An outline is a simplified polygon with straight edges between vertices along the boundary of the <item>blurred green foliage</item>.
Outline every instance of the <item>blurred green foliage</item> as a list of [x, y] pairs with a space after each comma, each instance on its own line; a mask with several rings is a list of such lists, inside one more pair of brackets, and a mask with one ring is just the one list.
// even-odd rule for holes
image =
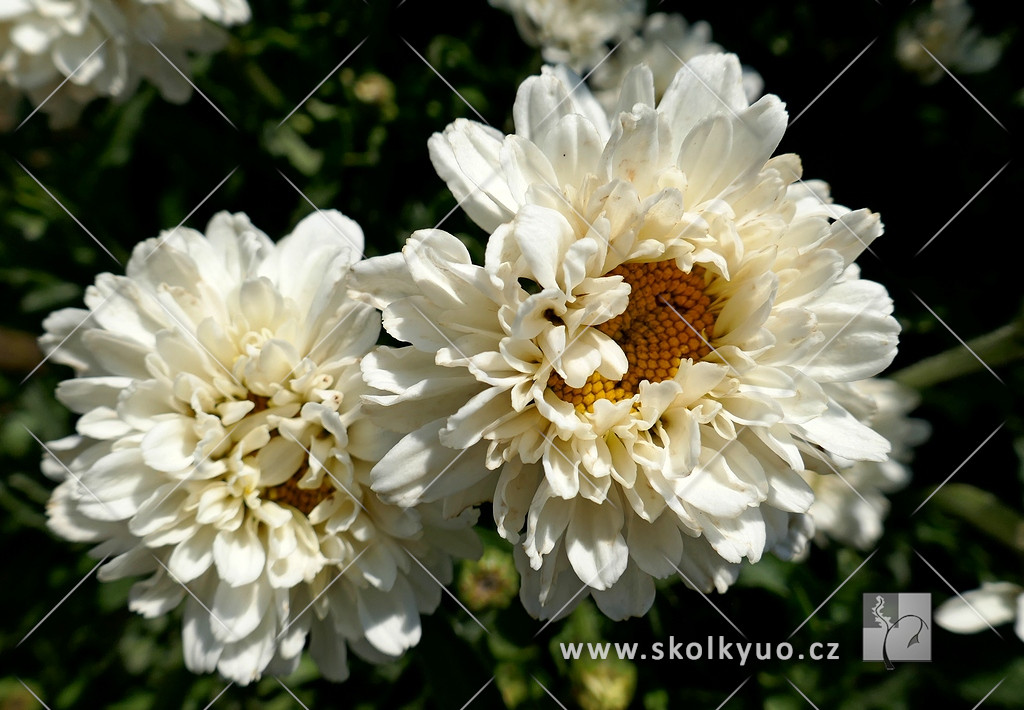
[[[894, 672], [860, 660], [861, 595], [868, 592], [931, 592], [935, 604], [986, 579], [1024, 580], [1023, 550], [941, 497], [912, 512], [1001, 422], [1002, 430], [958, 472], [955, 481], [989, 491], [1013, 524], [1024, 506], [1022, 468], [1024, 370], [1018, 365], [999, 368], [1002, 384], [984, 370], [925, 390], [918, 415], [931, 421], [934, 435], [917, 453], [914, 484], [895, 495], [886, 534], [869, 562], [863, 553], [836, 546], [814, 550], [804, 565], [768, 559], [746, 570], [736, 588], [709, 601], [678, 583], [665, 583], [647, 617], [612, 624], [586, 602], [568, 619], [546, 625], [529, 618], [517, 603], [477, 607], [481, 628], [449, 597], [424, 624], [423, 642], [396, 665], [376, 667], [354, 660], [351, 680], [338, 686], [322, 681], [308, 658], [293, 676], [237, 689], [218, 677], [196, 677], [182, 668], [179, 616], [147, 621], [126, 611], [128, 583], [98, 584], [84, 547], [55, 540], [45, 529], [44, 506], [52, 484], [39, 473], [39, 444], [71, 432], [72, 420], [51, 394], [67, 370], [47, 363], [22, 383], [35, 361], [0, 372], [0, 495], [4, 582], [0, 589], [0, 708], [72, 708], [293, 708], [447, 708], [474, 707], [583, 707], [717, 707], [735, 691], [727, 708], [885, 708], [973, 705], [986, 696], [985, 707], [1019, 707], [1024, 696], [1024, 644], [1007, 628], [967, 637], [934, 630], [932, 664], [899, 664]], [[481, 118], [507, 132], [516, 86], [540, 66], [539, 56], [520, 41], [509, 17], [480, 2], [471, 7], [409, 1], [331, 3], [254, 1], [252, 24], [236, 29], [227, 51], [195, 65], [196, 84], [230, 123], [198, 94], [185, 106], [168, 105], [148, 86], [121, 105], [95, 101], [72, 131], [52, 132], [39, 114], [16, 133], [0, 136], [0, 295], [5, 306], [0, 326], [35, 336], [47, 312], [80, 304], [83, 292], [101, 270], [121, 271], [134, 244], [182, 222], [199, 230], [219, 210], [245, 211], [263, 230], [279, 238], [315, 206], [340, 209], [363, 225], [370, 255], [397, 250], [412, 230], [444, 224], [480, 255], [484, 235], [462, 215], [429, 164], [425, 140], [456, 117]], [[997, 69], [962, 81], [1007, 128], [1003, 131], [955, 81], [923, 87], [892, 58], [895, 28], [910, 10], [892, 3], [799, 1], [736, 10], [728, 4], [658, 5], [712, 23], [715, 39], [762, 73], [767, 90], [787, 100], [792, 115], [816, 103], [788, 132], [780, 149], [800, 153], [807, 177], [828, 179], [838, 203], [880, 211], [888, 231], [861, 260], [864, 273], [889, 287], [905, 330], [896, 369], [959, 344], [924, 303], [964, 340], [996, 329], [1019, 313], [1022, 291], [1015, 249], [1020, 230], [1009, 208], [1021, 192], [1020, 166], [1015, 162], [948, 225], [947, 221], [1015, 154], [1020, 125], [1020, 34], [1012, 4], [979, 3], [976, 21], [985, 33], [1004, 37], [1008, 47]], [[839, 661], [754, 661], [743, 667], [708, 661], [566, 662], [558, 642], [651, 642], [718, 636], [741, 641], [724, 614], [752, 641], [782, 641], [817, 608], [817, 612], [790, 640], [798, 651], [817, 641], [840, 643]], [[878, 41], [824, 93], [818, 95], [867, 44]], [[508, 552], [494, 534], [483, 532], [495, 556]], [[915, 253], [945, 224], [942, 232], [920, 256]]]

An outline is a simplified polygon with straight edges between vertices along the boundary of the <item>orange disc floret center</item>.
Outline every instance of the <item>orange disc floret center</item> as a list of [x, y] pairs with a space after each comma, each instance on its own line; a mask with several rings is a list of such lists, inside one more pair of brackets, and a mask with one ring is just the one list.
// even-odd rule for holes
[[707, 284], [704, 269], [698, 266], [688, 273], [678, 268], [673, 260], [659, 262], [623, 264], [608, 272], [608, 276], [621, 275], [631, 288], [627, 307], [621, 314], [595, 327], [615, 341], [623, 349], [629, 364], [625, 374], [620, 381], [610, 380], [595, 372], [581, 388], [570, 388], [556, 371], [548, 379], [548, 387], [562, 400], [573, 404], [578, 411], [591, 410], [596, 399], [607, 399], [613, 402], [632, 397], [642, 381], [659, 382], [674, 377], [683, 359], [699, 360], [709, 355], [715, 317], [710, 308], [710, 299], [705, 292]]
[[264, 492], [265, 498], [282, 505], [289, 505], [297, 509], [304, 515], [308, 516], [313, 509], [322, 501], [333, 495], [335, 489], [326, 478], [320, 486], [314, 489], [301, 488], [297, 485], [308, 469], [304, 465], [299, 471], [283, 484], [267, 488]]

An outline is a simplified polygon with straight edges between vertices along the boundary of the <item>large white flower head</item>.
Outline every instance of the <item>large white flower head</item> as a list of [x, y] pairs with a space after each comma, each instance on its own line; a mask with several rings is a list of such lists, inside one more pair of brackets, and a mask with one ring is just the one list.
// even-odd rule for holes
[[[654, 13], [647, 17], [640, 33], [627, 39], [589, 74], [588, 81], [595, 96], [606, 111], [613, 111], [619, 99], [619, 90], [626, 75], [634, 66], [644, 62], [650, 67], [654, 83], [656, 99], [661, 99], [683, 63], [698, 55], [722, 53], [724, 48], [711, 41], [711, 26], [702, 20], [690, 25], [681, 14]], [[763, 80], [757, 72], [744, 66], [743, 77], [745, 92], [749, 100], [754, 101], [763, 92]]]
[[[191, 53], [207, 54], [221, 48], [227, 38], [219, 26], [247, 22], [251, 14], [246, 0], [5, 0], [0, 6], [0, 101], [0, 117], [8, 126], [14, 119], [14, 104], [22, 93], [49, 115], [53, 125], [63, 127], [73, 123], [86, 103], [100, 96], [124, 99], [134, 93], [141, 78], [154, 82], [166, 100], [181, 104], [191, 96], [191, 86], [178, 70], [187, 72]], [[168, 59], [164, 59], [150, 44], [155, 44]]]
[[868, 549], [879, 539], [884, 529], [884, 520], [889, 510], [889, 502], [885, 495], [905, 487], [912, 476], [908, 465], [913, 457], [913, 448], [928, 437], [931, 429], [926, 421], [906, 416], [920, 403], [917, 393], [891, 380], [873, 378], [853, 383], [833, 383], [826, 386], [832, 396], [857, 418], [885, 437], [891, 444], [889, 459], [885, 461], [846, 461], [830, 468], [824, 460], [808, 460], [808, 469], [802, 474], [814, 491], [815, 500], [808, 512], [813, 519], [818, 541], [823, 543], [826, 537], [862, 549]]
[[649, 68], [639, 66], [625, 78], [618, 110], [609, 118], [589, 93], [549, 70], [522, 83], [514, 107], [515, 135], [460, 119], [430, 140], [431, 159], [469, 216], [490, 233], [483, 266], [474, 266], [459, 239], [438, 230], [415, 232], [401, 253], [357, 264], [356, 281], [383, 310], [385, 329], [410, 347], [380, 349], [363, 360], [369, 384], [388, 393], [374, 398], [381, 421], [410, 433], [374, 468], [374, 489], [397, 503], [444, 499], [450, 512], [490, 499], [499, 533], [516, 544], [524, 604], [538, 617], [559, 614], [588, 587], [605, 614], [617, 618], [644, 613], [653, 601], [654, 580], [680, 573], [693, 587], [726, 590], [743, 560], [757, 561], [766, 550], [795, 555], [811, 532], [806, 512], [814, 496], [800, 474], [813, 462], [885, 461], [890, 444], [831, 396], [828, 385], [865, 379], [883, 369], [894, 357], [899, 329], [885, 288], [861, 277], [853, 260], [882, 230], [878, 215], [831, 204], [823, 182], [802, 183], [796, 155], [771, 157], [788, 123], [784, 105], [773, 95], [748, 105], [735, 55], [705, 55], [685, 64], [658, 104]]
[[552, 63], [565, 63], [578, 70], [594, 67], [607, 55], [609, 42], [629, 36], [642, 23], [645, 3], [640, 0], [489, 0], [491, 5], [511, 13], [521, 36], [528, 44], [540, 48], [545, 61]]
[[311, 652], [326, 677], [339, 681], [348, 675], [347, 648], [375, 662], [396, 657], [420, 639], [420, 613], [433, 611], [451, 574], [451, 555], [475, 553], [474, 513], [446, 520], [430, 506], [414, 510], [385, 505], [369, 489], [369, 470], [395, 439], [362, 417], [360, 359], [375, 344], [380, 330], [379, 313], [351, 297], [347, 286], [351, 266], [360, 256], [364, 238], [357, 224], [336, 212], [312, 214], [276, 245], [242, 214], [218, 213], [204, 234], [181, 228], [137, 245], [123, 277], [101, 274], [85, 296], [90, 310], [66, 309], [49, 316], [41, 343], [55, 361], [73, 366], [78, 376], [60, 384], [57, 397], [80, 416], [76, 435], [52, 443], [43, 470], [61, 481], [48, 506], [50, 528], [67, 539], [98, 543], [91, 553], [108, 561], [98, 570], [101, 580], [148, 574], [131, 589], [130, 608], [146, 616], [162, 615], [185, 601], [183, 636], [186, 666], [197, 673], [217, 670], [237, 683], [246, 684], [264, 674], [294, 670], [309, 634]]
[[988, 71], [997, 63], [1002, 52], [1002, 43], [998, 38], [984, 37], [978, 28], [970, 26], [973, 10], [964, 0], [933, 0], [931, 6], [918, 14], [909, 22], [901, 26], [897, 34], [896, 47], [896, 56], [904, 68], [917, 74], [923, 84], [935, 83], [945, 75], [943, 67], [961, 73], [978, 73]]

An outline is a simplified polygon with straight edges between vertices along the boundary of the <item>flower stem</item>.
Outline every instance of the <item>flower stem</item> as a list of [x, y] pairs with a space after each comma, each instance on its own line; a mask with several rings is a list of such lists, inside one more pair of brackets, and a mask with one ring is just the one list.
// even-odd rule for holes
[[974, 373], [987, 367], [994, 368], [1024, 357], [1024, 316], [1019, 316], [1014, 321], [991, 332], [974, 338], [967, 342], [967, 348], [959, 346], [919, 361], [896, 372], [891, 377], [902, 384], [919, 390], [965, 375]]
[[1018, 513], [1004, 504], [993, 494], [968, 484], [952, 483], [940, 489], [933, 497], [933, 502], [947, 512], [966, 521], [985, 534], [1019, 552], [1024, 552], [1024, 521]]

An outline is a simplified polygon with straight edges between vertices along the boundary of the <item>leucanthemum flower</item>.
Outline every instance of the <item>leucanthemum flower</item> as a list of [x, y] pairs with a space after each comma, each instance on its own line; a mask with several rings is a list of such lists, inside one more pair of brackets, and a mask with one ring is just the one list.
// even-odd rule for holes
[[1002, 52], [1002, 43], [999, 39], [983, 36], [978, 28], [969, 26], [974, 10], [963, 0], [933, 0], [932, 4], [899, 29], [896, 41], [896, 57], [904, 68], [917, 74], [922, 83], [931, 84], [942, 78], [945, 73], [936, 60], [951, 71], [962, 73], [981, 73], [989, 70], [997, 63]]
[[[0, 116], [9, 128], [14, 119], [14, 104], [23, 93], [46, 113], [55, 127], [72, 125], [87, 102], [101, 96], [124, 100], [135, 92], [141, 78], [154, 83], [166, 100], [181, 104], [191, 96], [191, 86], [174, 67], [187, 72], [192, 53], [209, 54], [223, 47], [227, 37], [220, 27], [246, 22], [251, 14], [246, 0], [5, 0], [0, 9], [0, 97], [5, 105], [0, 108]], [[152, 48], [151, 41], [173, 62], [173, 66]], [[69, 76], [68, 82], [50, 98], [51, 93]]]
[[643, 20], [644, 4], [641, 0], [489, 0], [491, 5], [512, 14], [521, 37], [529, 45], [540, 48], [544, 60], [551, 63], [564, 63], [579, 71], [596, 65], [605, 57], [609, 49], [608, 45], [633, 33]]
[[975, 633], [993, 626], [1014, 622], [1014, 632], [1024, 642], [1024, 587], [1010, 582], [984, 582], [980, 588], [966, 592], [960, 597], [951, 598], [942, 604], [935, 610], [934, 619], [939, 626], [957, 633]]
[[381, 503], [369, 488], [369, 471], [395, 439], [362, 416], [360, 359], [377, 342], [380, 314], [349, 296], [349, 269], [360, 257], [364, 238], [357, 224], [336, 212], [312, 214], [276, 245], [242, 214], [214, 216], [205, 234], [181, 228], [137, 245], [123, 277], [101, 274], [85, 296], [89, 311], [67, 308], [48, 317], [41, 343], [53, 361], [73, 366], [78, 376], [59, 384], [57, 398], [79, 415], [76, 435], [52, 443], [43, 470], [61, 481], [48, 504], [50, 529], [69, 540], [97, 543], [90, 554], [107, 560], [98, 572], [101, 580], [147, 575], [132, 587], [129, 608], [148, 617], [163, 615], [185, 601], [183, 635], [186, 666], [195, 672], [217, 671], [239, 684], [295, 669], [308, 634], [311, 653], [326, 677], [338, 681], [347, 677], [347, 648], [375, 662], [395, 658], [420, 639], [420, 614], [434, 610], [452, 573], [451, 555], [476, 554], [473, 513], [444, 520], [436, 506], [405, 510]]
[[[588, 82], [595, 96], [606, 111], [613, 111], [619, 98], [619, 89], [627, 73], [636, 65], [644, 62], [650, 67], [654, 83], [656, 100], [660, 100], [683, 63], [698, 55], [723, 53], [723, 47], [711, 41], [711, 26], [702, 20], [689, 25], [681, 14], [654, 13], [646, 18], [640, 33], [627, 39], [589, 74]], [[754, 101], [763, 92], [763, 80], [757, 72], [748, 67], [743, 67], [744, 90], [749, 101]]]
[[470, 217], [490, 234], [483, 266], [474, 265], [461, 241], [439, 229], [416, 232], [400, 253], [357, 264], [356, 281], [383, 311], [384, 327], [406, 347], [379, 349], [363, 360], [368, 383], [386, 394], [370, 397], [377, 420], [407, 435], [373, 470], [374, 490], [399, 505], [441, 499], [449, 515], [491, 499], [497, 530], [515, 545], [523, 602], [533, 615], [547, 617], [566, 612], [587, 587], [604, 612], [614, 618], [643, 614], [652, 603], [655, 579], [680, 574], [694, 587], [726, 590], [744, 559], [755, 563], [765, 551], [796, 555], [812, 532], [807, 512], [814, 495], [800, 475], [816, 461], [885, 461], [890, 444], [829, 392], [834, 384], [862, 380], [884, 369], [894, 357], [899, 329], [885, 288], [861, 277], [853, 261], [883, 229], [877, 215], [832, 204], [824, 183], [800, 181], [801, 164], [794, 154], [771, 157], [787, 125], [785, 106], [773, 95], [748, 105], [736, 56], [706, 54], [685, 65], [657, 104], [650, 69], [638, 66], [626, 77], [617, 109], [609, 118], [591, 95], [549, 68], [521, 85], [513, 111], [516, 133], [508, 136], [471, 121], [458, 120], [428, 142], [434, 165]]
[[926, 421], [906, 416], [921, 400], [914, 391], [891, 380], [873, 378], [857, 382], [829, 384], [827, 388], [832, 396], [859, 420], [870, 426], [890, 442], [891, 450], [887, 461], [853, 461], [836, 456], [828, 465], [822, 460], [808, 460], [808, 469], [801, 474], [814, 490], [814, 502], [808, 512], [813, 520], [818, 542], [824, 543], [827, 537], [861, 549], [868, 549], [879, 539], [884, 529], [884, 520], [889, 510], [889, 502], [885, 495], [906, 487], [911, 475], [909, 464], [913, 456], [913, 448], [928, 437], [931, 429]]

